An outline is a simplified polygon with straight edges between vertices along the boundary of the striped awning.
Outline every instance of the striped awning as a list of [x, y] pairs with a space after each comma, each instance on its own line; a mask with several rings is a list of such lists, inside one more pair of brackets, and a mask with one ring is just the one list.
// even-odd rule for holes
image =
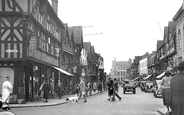
[[52, 67], [63, 73], [70, 76], [74, 76], [74, 75], [60, 68], [54, 66]]
[[140, 77], [135, 77], [137, 78], [133, 79], [134, 81], [138, 79]]
[[164, 72], [156, 77], [156, 78], [160, 78], [163, 77], [166, 71], [164, 71]]
[[145, 80], [151, 77], [153, 75], [149, 75], [145, 78], [143, 79]]

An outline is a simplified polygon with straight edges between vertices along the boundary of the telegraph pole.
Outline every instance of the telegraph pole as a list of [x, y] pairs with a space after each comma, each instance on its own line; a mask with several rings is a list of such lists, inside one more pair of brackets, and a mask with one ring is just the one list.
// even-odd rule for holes
[[162, 30], [161, 29], [159, 21], [158, 23], [160, 30], [162, 38], [163, 38]]

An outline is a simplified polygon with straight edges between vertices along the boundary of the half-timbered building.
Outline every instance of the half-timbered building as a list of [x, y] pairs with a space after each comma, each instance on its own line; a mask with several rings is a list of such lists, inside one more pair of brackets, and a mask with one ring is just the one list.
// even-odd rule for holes
[[[57, 15], [57, 9], [52, 7], [47, 0], [0, 0], [0, 62], [0, 93], [1, 91], [1, 87], [4, 80], [8, 74], [11, 78], [11, 82], [14, 88], [12, 93], [17, 94], [19, 99], [24, 99], [27, 101], [32, 100], [38, 96], [39, 88], [41, 84], [44, 80], [47, 80], [53, 94], [56, 90], [56, 84], [61, 75], [63, 75], [59, 73], [61, 72], [67, 75], [72, 76], [72, 74], [61, 69], [60, 60], [60, 55], [62, 47], [62, 43], [61, 30], [65, 28], [64, 25]], [[57, 0], [53, 0], [54, 4], [53, 6], [57, 7]]]

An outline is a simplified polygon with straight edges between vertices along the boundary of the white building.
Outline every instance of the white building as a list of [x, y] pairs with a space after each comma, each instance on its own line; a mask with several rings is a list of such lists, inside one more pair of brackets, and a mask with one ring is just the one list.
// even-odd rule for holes
[[178, 11], [173, 18], [173, 21], [177, 22], [176, 23], [176, 45], [177, 43], [176, 47], [177, 51], [177, 57], [176, 55], [177, 59], [174, 61], [176, 61], [176, 65], [178, 65], [179, 62], [184, 61], [184, 25], [183, 27], [184, 23], [184, 14], [183, 9], [184, 11], [184, 6], [181, 5], [180, 9]]
[[82, 71], [81, 77], [82, 75], [83, 77], [86, 76], [86, 71], [87, 71], [85, 67], [87, 67], [88, 63], [87, 62], [88, 52], [84, 47], [81, 51], [80, 64], [83, 66]]
[[124, 80], [125, 79], [126, 79], [127, 74], [127, 70], [131, 65], [131, 60], [129, 61], [116, 61], [116, 60], [115, 58], [113, 62], [112, 60], [111, 78], [116, 78], [120, 81]]
[[148, 70], [147, 66], [148, 62], [148, 58], [146, 57], [142, 59], [139, 61], [139, 74], [141, 75], [146, 74], [144, 75], [148, 75]]

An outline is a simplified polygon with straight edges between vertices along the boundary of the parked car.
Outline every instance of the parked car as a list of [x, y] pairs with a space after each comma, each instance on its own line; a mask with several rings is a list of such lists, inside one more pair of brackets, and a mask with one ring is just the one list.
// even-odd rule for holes
[[124, 95], [126, 92], [134, 92], [132, 93], [136, 94], [136, 88], [137, 86], [135, 81], [133, 80], [125, 80], [124, 82], [123, 91]]
[[144, 91], [147, 92], [152, 92], [153, 85], [153, 81], [147, 81], [146, 80], [145, 84], [144, 88], [145, 87]]
[[159, 90], [160, 86], [161, 88], [161, 84], [162, 80], [155, 80], [155, 82], [153, 88], [153, 96], [157, 98], [158, 97], [162, 97], [162, 95], [160, 91]]

